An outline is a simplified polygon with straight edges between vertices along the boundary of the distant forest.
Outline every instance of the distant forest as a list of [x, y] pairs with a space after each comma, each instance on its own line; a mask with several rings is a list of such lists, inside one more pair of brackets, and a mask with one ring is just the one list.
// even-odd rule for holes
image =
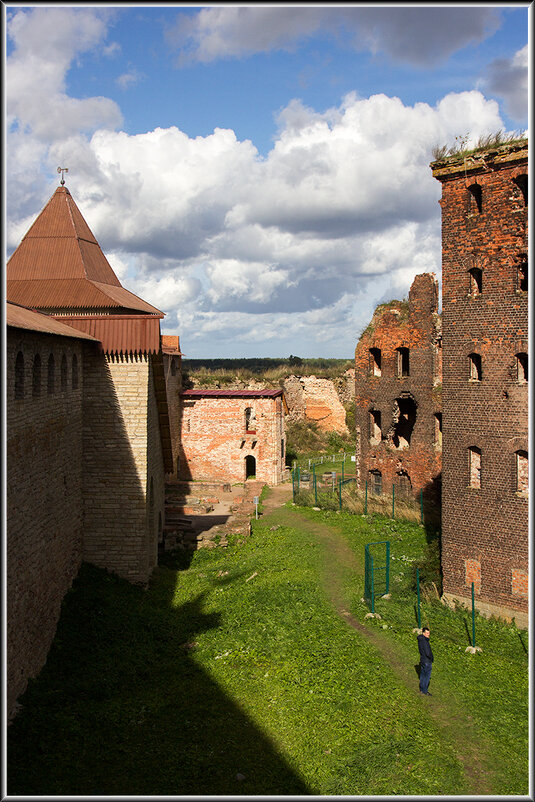
[[342, 375], [349, 368], [353, 368], [353, 362], [348, 359], [302, 358], [298, 356], [291, 355], [287, 358], [244, 358], [228, 359], [224, 358], [216, 359], [182, 359], [182, 367], [183, 373], [188, 375], [203, 374], [231, 374], [235, 376], [263, 376], [270, 375], [274, 378], [290, 374], [328, 376]]

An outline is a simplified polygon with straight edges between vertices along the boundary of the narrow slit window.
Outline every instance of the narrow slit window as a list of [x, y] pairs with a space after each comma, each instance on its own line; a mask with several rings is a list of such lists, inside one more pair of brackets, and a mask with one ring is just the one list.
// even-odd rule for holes
[[73, 354], [72, 361], [72, 389], [74, 390], [78, 388], [78, 363], [77, 356]]
[[369, 350], [370, 358], [370, 371], [373, 375], [377, 376], [381, 376], [381, 350], [378, 348], [372, 348]]
[[471, 196], [474, 200], [479, 214], [482, 212], [482, 187], [478, 183], [474, 183], [467, 188]]
[[520, 260], [518, 264], [518, 287], [520, 291], [528, 291], [528, 274], [527, 257], [523, 256]]
[[397, 355], [398, 377], [408, 377], [410, 374], [410, 366], [409, 347], [401, 347], [397, 349]]
[[54, 394], [55, 390], [55, 362], [53, 354], [50, 354], [48, 361], [47, 386], [47, 392], [49, 395]]
[[434, 413], [435, 427], [435, 442], [437, 446], [442, 447], [442, 413]]
[[67, 364], [67, 359], [64, 353], [61, 362], [60, 374], [61, 384], [61, 391], [66, 393], [67, 387], [67, 371], [68, 373]]
[[480, 489], [481, 487], [481, 458], [482, 454], [481, 449], [472, 446], [469, 450], [469, 486], [473, 488]]
[[39, 354], [36, 354], [34, 358], [33, 364], [32, 377], [32, 397], [39, 397], [41, 393], [41, 358]]
[[15, 363], [15, 399], [19, 400], [24, 398], [24, 358], [22, 352], [18, 352]]
[[482, 291], [482, 270], [479, 268], [472, 268], [469, 272], [469, 289], [470, 295], [475, 296], [480, 295]]
[[521, 352], [516, 354], [516, 358], [517, 380], [520, 383], [527, 383], [528, 379], [528, 354]]
[[382, 440], [381, 421], [381, 411], [373, 409], [370, 412], [370, 441], [373, 443], [378, 443]]
[[528, 492], [528, 453], [522, 450], [515, 453], [516, 461], [516, 491], [526, 496]]
[[250, 407], [245, 408], [245, 428], [246, 432], [252, 433], [256, 433], [256, 419], [254, 414], [254, 410]]
[[472, 381], [478, 381], [478, 382], [482, 380], [482, 359], [480, 354], [476, 353], [471, 353], [468, 358], [469, 368], [469, 379]]

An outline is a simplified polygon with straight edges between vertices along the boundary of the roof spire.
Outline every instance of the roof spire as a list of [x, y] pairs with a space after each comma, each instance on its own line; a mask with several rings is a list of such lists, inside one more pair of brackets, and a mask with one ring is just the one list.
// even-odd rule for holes
[[65, 182], [64, 177], [64, 173], [67, 172], [68, 174], [68, 168], [62, 168], [58, 166], [57, 171], [59, 175], [60, 171], [62, 173], [62, 177], [60, 182], [61, 186], [64, 186]]

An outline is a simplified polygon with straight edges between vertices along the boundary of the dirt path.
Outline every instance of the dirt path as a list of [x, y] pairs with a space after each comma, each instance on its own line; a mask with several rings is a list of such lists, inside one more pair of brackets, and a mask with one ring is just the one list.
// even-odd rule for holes
[[271, 489], [268, 497], [263, 503], [263, 516], [268, 516], [273, 522], [307, 531], [324, 546], [323, 586], [337, 612], [360, 636], [364, 637], [374, 645], [392, 670], [415, 695], [415, 704], [425, 705], [427, 712], [446, 735], [463, 767], [469, 793], [476, 795], [489, 795], [491, 791], [486, 768], [486, 749], [471, 718], [459, 707], [457, 702], [441, 687], [440, 696], [425, 697], [419, 696], [414, 663], [408, 663], [395, 643], [379, 630], [372, 629], [352, 616], [348, 610], [348, 602], [344, 594], [344, 577], [357, 572], [363, 574], [363, 566], [358, 561], [354, 553], [336, 530], [322, 523], [312, 521], [296, 510], [282, 507], [292, 496], [292, 485], [281, 485]]

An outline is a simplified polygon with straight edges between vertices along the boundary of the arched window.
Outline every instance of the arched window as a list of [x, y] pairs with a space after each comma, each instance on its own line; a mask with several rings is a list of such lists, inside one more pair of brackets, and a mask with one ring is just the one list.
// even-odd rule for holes
[[372, 494], [377, 495], [382, 495], [382, 473], [378, 470], [370, 470], [369, 473], [369, 480], [370, 490]]
[[32, 397], [39, 397], [41, 393], [41, 358], [39, 354], [36, 354], [34, 357], [32, 373]]
[[520, 383], [527, 383], [528, 379], [528, 353], [520, 352], [515, 355], [516, 363], [517, 381]]
[[469, 486], [473, 488], [481, 488], [481, 463], [482, 451], [477, 447], [471, 447], [468, 449], [469, 455]]
[[520, 450], [515, 452], [516, 464], [516, 491], [526, 496], [528, 492], [528, 452]]
[[476, 182], [469, 186], [468, 190], [470, 194], [474, 200], [479, 214], [482, 212], [482, 187]]
[[256, 459], [253, 455], [249, 455], [245, 457], [245, 461], [246, 479], [251, 478], [256, 478]]
[[15, 399], [19, 400], [24, 398], [24, 357], [20, 350], [17, 354], [15, 365]]
[[48, 361], [47, 384], [47, 393], [50, 395], [55, 392], [55, 362], [53, 354], [50, 354]]
[[412, 493], [412, 485], [410, 477], [407, 471], [401, 470], [396, 473], [395, 482], [395, 489], [397, 494], [399, 498], [410, 498]]
[[482, 359], [480, 354], [476, 353], [472, 353], [468, 355], [469, 378], [472, 381], [482, 381]]
[[483, 274], [481, 268], [473, 268], [469, 270], [469, 292], [471, 296], [476, 296], [482, 293], [482, 276]]
[[76, 354], [74, 354], [72, 358], [72, 389], [78, 389], [78, 363]]
[[381, 376], [381, 349], [377, 348], [369, 348], [370, 362], [370, 371], [373, 375], [377, 376]]
[[61, 392], [66, 392], [67, 388], [67, 359], [64, 353], [62, 356], [60, 372], [61, 388]]

